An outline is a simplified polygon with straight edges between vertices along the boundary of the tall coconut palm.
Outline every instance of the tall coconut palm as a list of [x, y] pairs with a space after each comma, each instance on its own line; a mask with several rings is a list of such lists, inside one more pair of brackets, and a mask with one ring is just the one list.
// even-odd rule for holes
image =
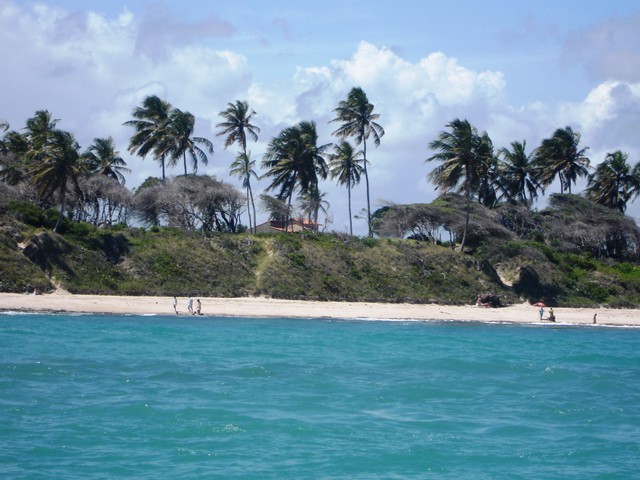
[[[318, 136], [315, 122], [304, 121], [293, 127], [286, 128], [276, 137], [269, 144], [262, 163], [267, 172], [265, 176], [274, 177], [267, 190], [279, 189], [278, 200], [287, 199], [287, 204], [290, 209], [294, 192], [298, 188], [301, 194], [308, 194], [318, 187], [319, 179], [326, 179], [328, 170], [324, 157], [330, 144], [317, 146]], [[284, 227], [288, 229], [288, 217]]]
[[571, 185], [576, 182], [578, 177], [588, 176], [589, 160], [585, 155], [588, 148], [579, 148], [580, 135], [568, 126], [563, 129], [557, 129], [551, 138], [543, 140], [535, 155], [535, 164], [539, 173], [538, 177], [541, 185], [547, 188], [558, 176], [562, 194], [566, 189], [571, 195]]
[[166, 135], [159, 147], [160, 152], [164, 147], [165, 154], [169, 156], [169, 166], [173, 166], [177, 163], [178, 159], [182, 158], [184, 165], [184, 174], [187, 175], [187, 155], [191, 160], [192, 172], [197, 173], [199, 161], [206, 165], [208, 164], [208, 160], [207, 153], [212, 154], [214, 150], [212, 142], [204, 137], [193, 136], [195, 125], [195, 117], [189, 112], [184, 112], [179, 109], [175, 108], [170, 111], [168, 126]]
[[29, 149], [36, 150], [41, 149], [52, 139], [54, 131], [59, 121], [58, 119], [53, 119], [51, 113], [47, 110], [39, 110], [32, 117], [27, 120], [25, 129], [29, 145]]
[[[279, 200], [286, 201], [286, 212], [290, 213], [291, 209], [291, 201], [298, 179], [298, 172], [300, 168], [300, 153], [302, 149], [301, 141], [298, 130], [294, 127], [287, 127], [276, 137], [272, 139], [269, 143], [262, 162], [262, 167], [267, 170], [264, 176], [273, 178], [266, 190], [279, 190], [275, 197]], [[290, 217], [286, 216], [284, 223], [286, 229]]]
[[221, 136], [226, 135], [225, 142], [225, 149], [235, 143], [240, 145], [242, 153], [247, 154], [247, 135], [254, 141], [258, 141], [259, 128], [251, 123], [252, 119], [256, 112], [250, 108], [246, 101], [236, 100], [235, 103], [228, 103], [226, 110], [219, 112], [219, 114], [225, 121], [217, 124], [216, 127], [221, 129], [216, 136]]
[[611, 153], [607, 153], [605, 160], [597, 166], [595, 173], [589, 176], [589, 182], [586, 191], [587, 197], [597, 202], [610, 208], [615, 208], [624, 214], [628, 202], [640, 194], [640, 181], [639, 168], [632, 169], [631, 165], [627, 163], [628, 154], [618, 151]]
[[479, 203], [488, 208], [494, 208], [498, 202], [498, 185], [497, 181], [498, 173], [498, 160], [494, 153], [493, 143], [487, 133], [485, 131], [477, 137], [477, 144], [475, 148], [475, 153], [478, 159], [477, 167], [474, 172], [475, 176], [474, 182], [476, 185], [476, 194]]
[[134, 119], [124, 123], [124, 125], [133, 127], [136, 133], [131, 137], [128, 150], [144, 158], [148, 154], [152, 152], [161, 165], [163, 182], [165, 179], [165, 160], [169, 131], [170, 113], [172, 109], [171, 104], [154, 95], [146, 97], [143, 101], [142, 106], [134, 108], [132, 112]]
[[334, 112], [337, 116], [330, 122], [340, 122], [341, 126], [332, 133], [340, 138], [354, 137], [357, 146], [362, 143], [363, 147], [363, 151], [365, 182], [366, 186], [367, 208], [368, 237], [373, 237], [373, 232], [371, 226], [370, 187], [367, 166], [368, 165], [366, 140], [372, 135], [375, 147], [380, 145], [380, 139], [385, 133], [383, 127], [376, 122], [380, 115], [376, 113], [373, 113], [374, 105], [370, 103], [365, 92], [359, 87], [354, 87], [349, 93], [346, 100], [340, 101]]
[[[253, 178], [258, 179], [259, 178], [255, 170], [256, 161], [251, 159], [251, 155], [249, 151], [248, 153], [239, 152], [235, 160], [231, 165], [230, 175], [237, 176], [242, 179], [242, 185], [246, 192], [247, 200], [247, 208], [249, 220], [249, 229], [255, 233], [256, 221], [256, 215], [255, 206], [251, 184], [251, 179]], [[248, 206], [251, 206], [253, 210], [253, 231], [252, 228], [252, 216]]]
[[466, 215], [464, 229], [459, 251], [464, 251], [469, 223], [472, 198], [480, 182], [486, 161], [479, 150], [483, 140], [475, 128], [466, 120], [455, 119], [448, 126], [452, 131], [442, 131], [436, 140], [430, 142], [429, 149], [437, 152], [425, 161], [438, 161], [442, 163], [434, 168], [429, 175], [430, 180], [435, 183], [436, 188], [446, 191], [452, 190], [461, 184], [460, 189], [466, 195]]
[[82, 156], [88, 164], [87, 167], [90, 173], [104, 175], [117, 181], [123, 186], [125, 183], [124, 173], [131, 173], [130, 169], [126, 167], [126, 163], [115, 148], [113, 137], [95, 138], [93, 143]]
[[498, 152], [501, 158], [501, 162], [499, 166], [499, 185], [503, 192], [503, 196], [509, 201], [519, 202], [528, 207], [531, 207], [532, 203], [538, 196], [537, 192], [541, 187], [536, 177], [537, 172], [533, 163], [533, 153], [526, 154], [526, 139], [521, 142], [515, 141], [511, 143], [511, 151], [507, 148], [503, 148]]
[[360, 182], [361, 176], [364, 169], [363, 164], [363, 155], [362, 151], [356, 151], [348, 141], [344, 140], [333, 147], [333, 153], [329, 155], [329, 160], [330, 174], [332, 178], [337, 178], [339, 185], [346, 185], [348, 194], [348, 206], [350, 235], [353, 235], [351, 192], [352, 187]]
[[[220, 136], [226, 135], [225, 141], [224, 145], [225, 149], [236, 143], [241, 147], [240, 153], [236, 158], [232, 165], [232, 169], [237, 169], [233, 166], [240, 160], [244, 164], [250, 156], [247, 151], [247, 135], [254, 141], [258, 141], [258, 134], [261, 129], [251, 123], [256, 112], [250, 108], [248, 102], [239, 100], [234, 103], [229, 102], [226, 110], [219, 112], [219, 114], [225, 121], [217, 124], [216, 127], [222, 129], [215, 135]], [[251, 206], [253, 213], [254, 233], [257, 219], [256, 214], [255, 203], [251, 193]], [[250, 185], [247, 187], [243, 181], [243, 186], [251, 192]], [[251, 230], [251, 215], [249, 215], [250, 221], [249, 227]], [[250, 180], [246, 176], [244, 180]]]
[[314, 217], [317, 221], [320, 205], [319, 180], [326, 179], [329, 171], [327, 163], [325, 158], [332, 143], [318, 145], [318, 137], [316, 124], [312, 121], [303, 121], [298, 125], [303, 142], [304, 147], [301, 160], [302, 166], [300, 173], [300, 189], [302, 195], [308, 195], [316, 201], [315, 205]]
[[57, 129], [52, 131], [50, 141], [29, 153], [29, 174], [40, 196], [44, 199], [48, 199], [57, 193], [59, 197], [60, 207], [58, 219], [53, 231], [57, 232], [65, 211], [67, 191], [69, 184], [73, 185], [77, 192], [81, 191], [77, 180], [83, 172], [83, 163], [80, 156], [78, 144], [71, 133]]

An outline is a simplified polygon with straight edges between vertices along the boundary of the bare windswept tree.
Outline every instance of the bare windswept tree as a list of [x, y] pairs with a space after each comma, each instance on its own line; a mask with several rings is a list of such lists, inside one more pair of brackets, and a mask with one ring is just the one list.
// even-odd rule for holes
[[153, 225], [163, 225], [179, 228], [186, 231], [201, 231], [206, 232], [221, 231], [233, 233], [237, 232], [240, 212], [246, 207], [242, 193], [232, 186], [209, 176], [181, 176], [160, 183], [150, 182], [148, 186], [138, 189], [134, 197], [134, 207], [137, 214], [147, 223]]

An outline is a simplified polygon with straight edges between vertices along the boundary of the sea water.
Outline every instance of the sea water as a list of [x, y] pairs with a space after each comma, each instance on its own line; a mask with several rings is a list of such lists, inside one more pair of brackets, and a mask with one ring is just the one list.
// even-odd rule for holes
[[502, 325], [461, 322], [405, 322], [227, 318], [0, 314], [0, 479], [132, 478], [309, 479], [497, 479], [640, 478], [640, 329], [627, 328]]

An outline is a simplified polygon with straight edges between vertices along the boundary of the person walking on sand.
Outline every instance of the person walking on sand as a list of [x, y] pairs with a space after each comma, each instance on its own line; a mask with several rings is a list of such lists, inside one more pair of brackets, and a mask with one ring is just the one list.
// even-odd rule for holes
[[176, 296], [172, 297], [174, 298], [173, 305], [174, 311], [177, 315], [178, 314], [177, 307], [177, 298]]
[[200, 299], [197, 299], [196, 304], [196, 310], [198, 315], [202, 315], [201, 310], [201, 303]]
[[187, 304], [187, 309], [189, 313], [194, 314], [193, 307], [193, 300], [192, 296], [189, 296]]
[[591, 323], [596, 324], [596, 321], [597, 313], [594, 313], [593, 318], [593, 322]]

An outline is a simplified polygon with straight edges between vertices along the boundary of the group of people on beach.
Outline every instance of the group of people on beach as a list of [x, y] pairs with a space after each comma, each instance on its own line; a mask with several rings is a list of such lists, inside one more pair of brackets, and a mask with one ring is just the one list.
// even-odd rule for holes
[[[549, 315], [547, 319], [547, 320], [551, 322], [555, 322], [556, 320], [555, 314], [552, 307], [551, 307], [549, 311]], [[544, 307], [540, 305], [539, 313], [540, 317], [540, 321], [544, 321]]]
[[[553, 309], [552, 306], [549, 310], [549, 315], [547, 319], [545, 319], [549, 321], [555, 323], [556, 319], [556, 317]], [[544, 321], [544, 307], [542, 306], [541, 305], [539, 309], [540, 321]], [[592, 321], [592, 325], [597, 323], [597, 313], [594, 313]]]
[[[196, 299], [196, 307], [194, 311], [194, 304], [193, 297], [189, 296], [187, 303], [187, 310], [189, 314], [196, 315], [203, 315], [201, 308], [202, 307], [200, 299]], [[174, 296], [174, 303], [173, 301], [174, 313], [179, 314], [177, 307], [177, 298], [178, 297]]]

